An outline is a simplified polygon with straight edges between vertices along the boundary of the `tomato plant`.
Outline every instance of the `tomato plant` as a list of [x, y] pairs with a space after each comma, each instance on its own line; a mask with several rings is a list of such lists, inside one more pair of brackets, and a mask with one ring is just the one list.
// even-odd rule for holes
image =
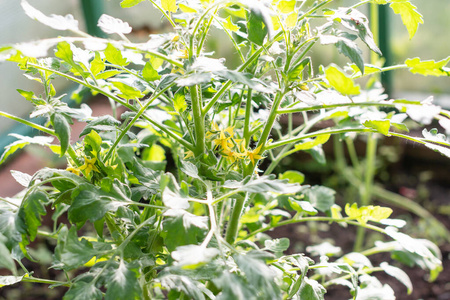
[[[373, 180], [372, 153], [376, 152], [376, 141], [381, 136], [410, 140], [450, 157], [450, 142], [435, 129], [423, 131], [423, 137], [409, 135], [404, 121], [408, 118], [422, 125], [436, 119], [448, 131], [450, 113], [428, 100], [422, 102], [388, 98], [378, 83], [380, 73], [396, 69], [406, 69], [425, 76], [449, 76], [448, 58], [440, 61], [424, 61], [418, 58], [406, 59], [404, 64], [383, 67], [368, 17], [357, 9], [363, 6], [389, 5], [402, 19], [411, 38], [423, 19], [410, 0], [384, 0], [360, 1], [350, 7], [330, 8], [331, 0], [310, 1], [282, 0], [267, 1], [149, 0], [173, 29], [169, 32], [150, 35], [147, 42], [133, 42], [127, 36], [132, 30], [128, 23], [104, 14], [97, 24], [109, 37], [99, 38], [80, 31], [76, 20], [71, 16], [45, 15], [23, 0], [22, 7], [28, 16], [54, 29], [71, 31], [74, 35], [7, 46], [0, 49], [1, 58], [17, 63], [30, 79], [40, 82], [44, 88], [39, 92], [17, 90], [36, 107], [30, 116], [43, 116], [47, 120], [44, 126], [0, 111], [2, 116], [24, 123], [40, 131], [42, 135], [31, 137], [16, 135], [17, 141], [9, 145], [0, 160], [4, 162], [9, 155], [29, 144], [40, 144], [67, 160], [67, 169], [45, 168], [32, 175], [14, 172], [14, 176], [26, 189], [16, 197], [0, 200], [0, 249], [3, 258], [0, 264], [12, 274], [0, 277], [0, 285], [11, 285], [22, 281], [68, 287], [64, 299], [296, 299], [323, 299], [327, 287], [337, 284], [347, 286], [354, 299], [394, 299], [393, 290], [370, 274], [383, 271], [401, 281], [411, 292], [413, 285], [404, 271], [386, 262], [374, 267], [370, 260], [371, 255], [388, 251], [399, 262], [429, 270], [431, 281], [442, 271], [439, 249], [429, 241], [411, 237], [400, 231], [406, 222], [390, 218], [393, 209], [374, 205], [370, 202]], [[360, 203], [350, 200], [343, 208], [335, 203], [335, 191], [325, 186], [304, 184], [304, 175], [294, 169], [273, 174], [280, 161], [297, 151], [306, 151], [319, 161], [325, 161], [322, 145], [335, 135], [335, 144], [357, 135], [367, 135], [368, 156]], [[291, 242], [286, 238], [272, 239], [268, 233], [278, 227], [305, 222], [327, 222], [335, 226], [355, 226], [362, 229], [357, 239], [357, 251], [341, 255], [327, 244], [309, 245], [310, 252], [318, 254], [321, 260], [315, 261], [304, 253], [286, 254]], [[51, 83], [56, 78], [65, 78], [81, 87], [71, 95], [77, 100], [82, 90], [103, 95], [110, 101], [114, 114], [95, 117], [87, 104], [75, 109], [67, 105]], [[67, 275], [63, 281], [35, 277], [21, 261], [34, 259], [27, 248], [37, 237], [55, 242], [51, 267]], [[205, 48], [213, 29], [222, 31], [229, 39], [238, 68], [230, 69], [226, 61]], [[318, 66], [309, 56], [315, 48], [332, 45], [347, 59], [347, 65]], [[364, 229], [384, 235], [386, 239], [370, 246], [364, 243]], [[77, 142], [71, 143], [71, 124], [74, 119], [85, 123]], [[50, 210], [54, 228], [42, 228], [42, 219]], [[124, 0], [120, 4], [125, 8], [144, 4], [142, 0]], [[369, 63], [365, 63], [361, 44], [374, 53]]]

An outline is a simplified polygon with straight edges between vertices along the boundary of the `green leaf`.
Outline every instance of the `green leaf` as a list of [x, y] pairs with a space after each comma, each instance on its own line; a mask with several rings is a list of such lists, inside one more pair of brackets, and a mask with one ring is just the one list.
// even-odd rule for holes
[[401, 269], [394, 266], [389, 265], [387, 262], [381, 262], [380, 266], [387, 274], [395, 278], [401, 282], [403, 284], [404, 284], [407, 289], [407, 294], [409, 295], [411, 294], [413, 289], [413, 285], [407, 273]]
[[298, 212], [304, 212], [308, 214], [309, 215], [316, 215], [318, 212], [313, 206], [310, 202], [306, 201], [299, 201], [292, 198], [289, 198], [289, 203], [292, 208], [293, 209]]
[[252, 42], [258, 45], [262, 46], [264, 42], [264, 39], [268, 33], [268, 30], [261, 15], [256, 13], [252, 10], [248, 13], [247, 26], [248, 39]]
[[147, 62], [144, 67], [142, 71], [142, 75], [146, 81], [150, 82], [152, 81], [159, 80], [161, 77], [156, 70], [155, 70], [150, 62]]
[[278, 3], [277, 7], [280, 12], [284, 14], [289, 14], [295, 11], [296, 0], [291, 0], [285, 1], [287, 0], [283, 0]]
[[200, 300], [205, 300], [205, 297], [203, 293], [199, 283], [195, 281], [191, 278], [187, 276], [178, 275], [172, 274], [165, 274], [159, 278], [162, 286], [169, 291], [172, 290], [178, 291], [184, 293], [189, 299]]
[[290, 242], [288, 238], [282, 238], [280, 239], [266, 240], [264, 243], [266, 249], [268, 250], [276, 253], [285, 251], [289, 248], [290, 244]]
[[349, 37], [357, 37], [353, 35], [347, 34], [345, 36], [323, 35], [320, 36], [320, 42], [323, 44], [334, 44], [339, 52], [349, 58], [358, 68], [364, 75], [364, 63], [361, 50], [355, 42]]
[[414, 74], [420, 74], [426, 76], [430, 75], [431, 76], [450, 76], [450, 68], [444, 67], [450, 62], [450, 56], [438, 62], [431, 60], [421, 61], [420, 58], [406, 59], [405, 64], [410, 68], [410, 72]]
[[[110, 115], [104, 115], [93, 120], [88, 122], [87, 124], [80, 134], [79, 137], [81, 137], [88, 134], [91, 136], [89, 139], [96, 142], [92, 143], [88, 143], [97, 151], [98, 151], [101, 144], [102, 139], [101, 138], [96, 132], [101, 130], [102, 128], [113, 127], [117, 127], [122, 124], [121, 123]], [[95, 134], [91, 132], [94, 130]], [[86, 139], [85, 142], [89, 142]]]
[[359, 85], [355, 85], [354, 81], [350, 78], [344, 73], [335, 66], [331, 65], [325, 71], [325, 76], [329, 84], [337, 91], [343, 95], [357, 95], [360, 93], [360, 89]]
[[410, 40], [414, 36], [418, 28], [419, 24], [423, 24], [423, 18], [421, 14], [417, 11], [417, 7], [412, 4], [409, 0], [392, 0], [390, 6], [393, 10], [395, 14], [400, 14], [403, 23], [406, 27], [408, 31]]
[[335, 191], [332, 189], [322, 186], [318, 186], [316, 185], [305, 191], [305, 198], [316, 208], [320, 211], [323, 212], [330, 210], [331, 206], [334, 205], [335, 199]]
[[164, 10], [170, 12], [175, 13], [177, 10], [176, 0], [161, 0], [161, 5]]
[[194, 269], [211, 261], [215, 257], [220, 254], [218, 248], [206, 248], [200, 245], [187, 245], [185, 246], [181, 246], [176, 248], [176, 250], [171, 253], [172, 258], [176, 261], [175, 265], [182, 267], [184, 269]]
[[99, 52], [95, 52], [95, 56], [93, 60], [90, 63], [90, 69], [94, 76], [98, 75], [99, 73], [104, 71], [106, 66], [105, 65], [104, 61], [101, 58]]
[[142, 159], [146, 161], [150, 161], [159, 162], [165, 161], [166, 157], [164, 148], [156, 144], [153, 144], [150, 148], [146, 148], [142, 153]]
[[289, 183], [294, 183], [301, 184], [303, 183], [305, 178], [304, 174], [298, 171], [289, 170], [281, 174], [279, 174], [279, 179], [283, 180], [287, 179]]
[[388, 218], [393, 212], [391, 208], [369, 205], [371, 206], [363, 206], [358, 209], [357, 203], [353, 203], [351, 206], [348, 202], [345, 207], [345, 212], [350, 219], [356, 219], [360, 224], [365, 224], [369, 221], [380, 222], [380, 221]]
[[235, 32], [239, 30], [239, 26], [235, 25], [232, 21], [231, 19], [231, 15], [227, 17], [225, 22], [222, 22], [223, 25], [225, 29], [227, 29], [231, 31]]
[[60, 152], [60, 158], [64, 155], [68, 148], [70, 144], [70, 130], [71, 132], [70, 126], [65, 116], [59, 113], [55, 113], [51, 115], [51, 121], [56, 134], [60, 142], [61, 147]]
[[236, 299], [237, 300], [257, 300], [257, 292], [254, 287], [250, 286], [246, 283], [245, 279], [227, 271], [225, 271], [220, 274], [220, 277], [213, 278], [213, 281], [216, 286], [221, 289], [221, 296], [217, 297], [218, 300]]
[[197, 13], [197, 10], [189, 6], [185, 5], [181, 3], [178, 5], [181, 10], [185, 13]]
[[23, 96], [26, 100], [31, 101], [32, 97], [33, 99], [34, 93], [31, 91], [27, 91], [19, 89], [16, 90], [21, 94], [19, 95]]
[[64, 295], [63, 300], [82, 300], [87, 299], [96, 300], [100, 300], [104, 297], [103, 296], [102, 292], [96, 287], [94, 282], [76, 281], [70, 288], [68, 292]]
[[74, 55], [71, 46], [68, 42], [64, 41], [58, 43], [57, 47], [57, 51], [55, 52], [55, 56], [61, 59], [69, 64], [72, 68], [72, 72], [76, 74], [80, 74], [81, 76], [86, 77], [89, 75], [80, 64], [74, 61]]
[[307, 141], [299, 144], [297, 144], [294, 146], [296, 150], [308, 150], [313, 148], [319, 145], [321, 145], [325, 143], [329, 140], [330, 136], [330, 134], [322, 134], [315, 139], [311, 141]]
[[109, 43], [104, 51], [105, 56], [106, 60], [113, 64], [121, 66], [125, 66], [129, 64], [129, 62], [127, 62], [127, 59], [123, 57], [122, 52], [111, 44]]
[[44, 204], [48, 204], [49, 200], [46, 193], [37, 189], [33, 189], [31, 193], [24, 199], [19, 209], [18, 215], [22, 223], [19, 229], [21, 233], [29, 235], [32, 242], [36, 238], [38, 228], [42, 223], [41, 216], [46, 215], [46, 210]]
[[92, 244], [85, 239], [79, 239], [77, 234], [77, 230], [75, 226], [72, 226], [69, 231], [65, 225], [58, 233], [58, 240], [57, 245], [54, 251], [55, 259], [56, 262], [53, 266], [54, 268], [63, 269], [67, 271], [72, 270], [79, 267], [83, 265], [93, 258], [96, 255], [98, 255], [96, 250], [94, 250]]
[[54, 139], [53, 137], [43, 136], [28, 137], [17, 134], [12, 133], [8, 136], [12, 136], [18, 139], [18, 140], [10, 144], [5, 147], [5, 150], [0, 158], [0, 164], [4, 163], [9, 156], [13, 154], [18, 150], [21, 149], [27, 145], [32, 144], [37, 144], [43, 146], [49, 146], [50, 144]]
[[204, 235], [204, 231], [208, 229], [208, 225], [207, 224], [208, 218], [204, 216], [197, 216], [181, 209], [170, 209], [164, 213], [166, 217], [163, 223], [163, 236], [166, 245], [169, 251], [174, 251], [177, 247], [192, 244], [197, 244]]
[[78, 31], [78, 21], [74, 19], [71, 13], [65, 16], [57, 15], [46, 16], [41, 12], [33, 7], [26, 1], [22, 0], [21, 5], [26, 14], [32, 19], [36, 20], [40, 22], [45, 25], [57, 30], [69, 30]]
[[389, 130], [391, 125], [390, 120], [366, 120], [363, 124], [365, 127], [373, 129], [384, 135], [388, 136], [389, 134]]
[[105, 214], [110, 211], [116, 211], [121, 206], [127, 205], [132, 200], [127, 198], [118, 186], [121, 184], [116, 181], [112, 185], [110, 191], [105, 191], [91, 184], [82, 184], [77, 187], [72, 194], [72, 204], [69, 209], [68, 213], [69, 221], [76, 223], [83, 223], [88, 220], [94, 222], [104, 217]]
[[244, 272], [246, 280], [248, 281], [248, 284], [258, 291], [258, 295], [259, 299], [279, 299], [281, 293], [278, 286], [275, 282], [275, 273], [268, 267], [264, 261], [258, 258], [258, 255], [253, 256], [251, 251], [245, 255], [234, 255], [233, 257], [239, 268]]
[[8, 276], [0, 276], [0, 288], [3, 288], [1, 287], [12, 285], [21, 281], [23, 281], [22, 280], [24, 276], [14, 276], [10, 275]]
[[[2, 258], [0, 261], [0, 269], [5, 268], [13, 272], [13, 274], [16, 274], [17, 270], [16, 269], [15, 263], [8, 248], [6, 247], [4, 243], [8, 241], [7, 240], [1, 233], [0, 235], [0, 257]], [[0, 285], [1, 287], [1, 283], [0, 281]]]
[[190, 162], [186, 161], [181, 161], [181, 171], [190, 177], [198, 179], [200, 179], [197, 166]]
[[302, 188], [297, 184], [293, 184], [287, 183], [282, 180], [273, 179], [275, 176], [265, 176], [267, 175], [256, 178], [252, 178], [251, 176], [246, 177], [243, 181], [227, 180], [223, 185], [223, 187], [232, 189], [236, 189], [240, 191], [244, 191], [252, 193], [258, 193], [273, 192], [285, 194], [291, 194], [299, 192]]
[[300, 299], [317, 300], [324, 300], [324, 294], [326, 293], [326, 289], [316, 281], [305, 277], [299, 292]]
[[96, 79], [107, 79], [114, 76], [119, 74], [123, 72], [120, 70], [109, 70], [99, 73], [96, 75], [95, 76]]
[[144, 97], [144, 94], [139, 90], [129, 85], [122, 82], [116, 81], [112, 82], [113, 86], [116, 87], [121, 93], [117, 95], [126, 99], [133, 99], [140, 98]]
[[143, 297], [141, 288], [139, 283], [137, 269], [131, 268], [130, 264], [125, 264], [124, 260], [121, 260], [117, 269], [112, 272], [112, 276], [108, 279], [105, 300], [129, 300], [142, 299]]
[[140, 3], [141, 2], [145, 1], [143, 0], [124, 0], [120, 2], [121, 7], [123, 8], [127, 8], [132, 7]]
[[178, 113], [182, 113], [183, 112], [187, 109], [187, 105], [185, 97], [183, 94], [178, 93], [176, 94], [175, 94], [173, 99], [174, 103], [174, 108]]

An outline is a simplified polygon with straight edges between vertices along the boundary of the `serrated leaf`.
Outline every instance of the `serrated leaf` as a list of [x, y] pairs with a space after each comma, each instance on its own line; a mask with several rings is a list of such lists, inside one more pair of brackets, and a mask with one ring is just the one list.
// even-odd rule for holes
[[97, 52], [95, 52], [95, 56], [93, 60], [90, 63], [90, 69], [93, 75], [98, 79], [96, 75], [100, 74], [99, 73], [104, 71], [106, 66], [105, 65], [104, 61], [101, 58], [99, 53]]
[[325, 76], [329, 84], [337, 91], [343, 95], [356, 95], [360, 94], [360, 89], [359, 85], [355, 85], [354, 81], [336, 67], [334, 66], [329, 66], [325, 71]]
[[166, 217], [163, 223], [163, 228], [164, 232], [163, 236], [166, 245], [169, 251], [174, 251], [177, 247], [192, 244], [197, 244], [204, 235], [204, 231], [208, 228], [207, 222], [208, 218], [204, 216], [197, 216], [181, 209], [170, 209], [164, 213]]
[[97, 26], [103, 31], [108, 34], [127, 34], [131, 32], [132, 30], [128, 23], [121, 20], [117, 18], [115, 18], [106, 14], [102, 14], [99, 19], [98, 22]]
[[369, 205], [371, 206], [363, 206], [358, 209], [358, 204], [354, 203], [350, 206], [348, 202], [345, 207], [345, 212], [350, 219], [356, 219], [360, 224], [365, 224], [369, 221], [379, 222], [384, 219], [386, 219], [393, 213], [392, 208]]
[[414, 36], [418, 28], [419, 24], [423, 24], [423, 16], [417, 11], [417, 7], [412, 4], [409, 0], [392, 0], [390, 6], [393, 10], [395, 14], [400, 14], [403, 23], [406, 27], [408, 31], [410, 40]]
[[300, 185], [287, 183], [285, 181], [274, 179], [274, 176], [260, 176], [262, 177], [254, 178], [248, 177], [242, 181], [229, 180], [224, 183], [223, 187], [252, 193], [256, 193], [273, 192], [285, 194], [291, 194], [299, 192], [302, 189]]
[[440, 114], [441, 110], [442, 109], [438, 106], [432, 104], [433, 97], [430, 97], [421, 102], [422, 105], [411, 105], [407, 106], [407, 108], [406, 112], [410, 118], [419, 123], [426, 125], [430, 124], [436, 116]]
[[159, 80], [161, 77], [156, 70], [155, 70], [150, 62], [147, 62], [144, 67], [142, 71], [142, 76], [143, 76], [145, 80], [150, 82], [152, 81]]
[[95, 76], [96, 79], [107, 79], [119, 74], [123, 72], [120, 70], [108, 70], [100, 73], [99, 73], [96, 75]]
[[138, 274], [130, 266], [130, 264], [125, 264], [124, 260], [121, 260], [118, 267], [112, 274], [108, 281], [106, 293], [105, 300], [128, 300], [143, 299], [142, 290], [140, 286], [138, 278]]
[[222, 26], [223, 25], [225, 29], [235, 32], [239, 30], [239, 26], [236, 25], [232, 22], [231, 17], [232, 16], [228, 16], [225, 20], [225, 22], [222, 22]]
[[407, 294], [409, 295], [412, 293], [413, 287], [412, 283], [407, 273], [405, 272], [401, 269], [390, 265], [386, 262], [381, 262], [380, 266], [387, 274], [395, 278], [401, 282], [403, 284], [404, 284], [407, 289]]
[[9, 275], [7, 276], [0, 276], [0, 288], [4, 287], [2, 286], [7, 286], [12, 285], [16, 283], [21, 282], [24, 276], [15, 276]]
[[47, 204], [49, 200], [46, 193], [36, 189], [34, 189], [23, 201], [19, 209], [18, 213], [18, 217], [20, 218], [22, 226], [18, 230], [23, 234], [27, 234], [30, 238], [33, 242], [37, 234], [38, 228], [42, 223], [41, 216], [46, 215], [45, 204]]
[[65, 16], [55, 15], [47, 16], [38, 10], [33, 7], [26, 1], [22, 0], [21, 3], [22, 8], [29, 17], [38, 21], [45, 25], [57, 30], [69, 30], [78, 31], [78, 21], [74, 19], [71, 13]]
[[429, 60], [421, 61], [420, 58], [406, 59], [405, 64], [410, 68], [410, 72], [414, 74], [420, 74], [426, 76], [430, 75], [431, 76], [450, 76], [450, 68], [445, 67], [450, 61], [450, 56], [447, 58], [437, 62], [433, 60]]
[[127, 205], [132, 200], [125, 197], [127, 197], [119, 188], [120, 183], [116, 181], [111, 186], [109, 192], [103, 190], [90, 184], [82, 184], [77, 187], [72, 194], [72, 204], [68, 211], [69, 220], [74, 223], [83, 223], [88, 220], [94, 222], [104, 217], [105, 213], [111, 211], [116, 211], [121, 206]]
[[119, 96], [126, 99], [133, 99], [140, 98], [144, 97], [144, 94], [139, 90], [129, 85], [122, 82], [116, 81], [112, 81], [112, 85], [116, 88], [121, 92], [117, 95]]
[[191, 7], [181, 3], [177, 5], [179, 6], [179, 8], [185, 13], [197, 13], [197, 10]]
[[275, 277], [275, 272], [271, 269], [266, 264], [263, 260], [259, 259], [258, 256], [252, 257], [251, 252], [246, 255], [234, 255], [233, 257], [239, 268], [243, 271], [248, 282], [252, 287], [258, 291], [258, 296], [262, 299], [279, 299], [281, 293], [278, 286], [274, 281]]
[[160, 277], [161, 284], [165, 289], [170, 290], [175, 290], [184, 293], [189, 299], [200, 300], [205, 300], [205, 297], [198, 283], [191, 278], [186, 276], [171, 274], [166, 274]]
[[61, 147], [60, 152], [60, 158], [64, 155], [68, 148], [70, 144], [70, 130], [71, 132], [70, 126], [66, 118], [66, 117], [59, 113], [54, 113], [51, 117], [51, 121], [56, 134], [60, 142]]
[[320, 42], [323, 44], [334, 44], [340, 53], [344, 55], [350, 59], [358, 68], [363, 75], [365, 70], [364, 66], [364, 62], [362, 56], [362, 51], [355, 42], [351, 39], [347, 37], [343, 36], [321, 35], [320, 38]]
[[30, 137], [24, 136], [17, 134], [12, 133], [8, 136], [12, 136], [18, 139], [18, 140], [10, 144], [5, 147], [5, 150], [0, 158], [0, 164], [4, 163], [7, 158], [18, 150], [21, 149], [27, 145], [32, 144], [37, 144], [42, 146], [46, 145], [47, 147], [54, 139], [53, 137], [41, 136]]
[[316, 245], [307, 247], [306, 250], [314, 256], [321, 256], [319, 257], [326, 256], [334, 256], [338, 255], [342, 252], [342, 248], [333, 245], [328, 242], [323, 242], [323, 243]]
[[32, 179], [32, 176], [30, 175], [29, 174], [14, 170], [11, 170], [11, 174], [16, 181], [21, 185], [24, 187], [28, 187]]
[[313, 148], [319, 145], [321, 145], [325, 143], [329, 140], [330, 136], [330, 134], [322, 134], [315, 139], [311, 141], [307, 141], [299, 144], [297, 144], [294, 146], [296, 150], [308, 150]]
[[279, 238], [281, 239], [266, 240], [264, 243], [265, 248], [270, 251], [277, 253], [277, 252], [281, 252], [285, 251], [289, 248], [290, 244], [290, 242], [288, 238]]
[[175, 264], [185, 269], [194, 269], [211, 261], [215, 257], [219, 254], [219, 250], [216, 248], [206, 248], [200, 245], [187, 245], [185, 246], [181, 246], [176, 248], [176, 250], [171, 253], [172, 258], [176, 261]]
[[115, 64], [121, 66], [125, 66], [129, 64], [129, 62], [127, 62], [127, 59], [123, 57], [122, 52], [111, 44], [112, 43], [109, 43], [104, 51], [105, 56], [106, 60], [113, 64]]
[[295, 211], [300, 212], [304, 212], [309, 215], [316, 215], [318, 212], [313, 206], [310, 202], [306, 201], [300, 201], [290, 198], [289, 199], [289, 203], [290, 205]]
[[81, 281], [77, 281], [73, 284], [71, 286], [68, 292], [64, 295], [63, 300], [80, 300], [87, 299], [96, 300], [100, 300], [104, 297], [103, 296], [102, 292], [95, 286], [94, 282], [87, 282], [83, 281], [79, 280]]
[[161, 5], [164, 10], [170, 12], [175, 13], [177, 10], [176, 0], [161, 0]]
[[197, 166], [190, 162], [186, 161], [181, 161], [181, 171], [190, 177], [198, 179], [200, 179]]
[[141, 2], [146, 1], [144, 0], [124, 0], [120, 2], [121, 7], [124, 8], [129, 8], [134, 6], [140, 3]]
[[296, 0], [283, 0], [278, 3], [277, 8], [281, 13], [285, 14], [289, 14], [295, 11]]
[[323, 212], [330, 210], [331, 206], [334, 205], [335, 199], [335, 191], [332, 189], [322, 186], [318, 186], [316, 185], [305, 191], [305, 196], [308, 201], [316, 208], [320, 211]]
[[74, 60], [74, 54], [71, 48], [71, 44], [65, 41], [63, 41], [58, 43], [57, 47], [57, 51], [55, 52], [55, 56], [61, 59], [69, 64], [72, 68], [72, 72], [76, 74], [80, 74], [82, 76], [87, 78], [88, 74], [79, 63]]
[[35, 94], [31, 91], [27, 91], [19, 89], [16, 90], [21, 94], [19, 95], [23, 96], [26, 100], [31, 101], [34, 95]]
[[185, 97], [183, 94], [178, 93], [176, 94], [175, 94], [173, 98], [174, 104], [174, 108], [178, 113], [182, 113], [183, 112], [187, 109], [187, 105]]
[[326, 291], [326, 289], [320, 284], [316, 281], [305, 277], [299, 292], [300, 299], [317, 300], [324, 300], [324, 295]]
[[57, 268], [61, 268], [67, 271], [77, 268], [83, 265], [94, 257], [98, 253], [94, 249], [91, 243], [85, 239], [79, 239], [77, 234], [77, 230], [75, 226], [71, 227], [69, 231], [64, 225], [58, 233], [58, 240], [57, 245], [55, 249], [55, 257], [56, 263], [53, 267]]
[[388, 136], [389, 134], [389, 130], [391, 125], [390, 120], [366, 120], [363, 124], [365, 127], [373, 129], [382, 134]]
[[247, 29], [248, 39], [252, 42], [258, 45], [263, 45], [265, 37], [267, 36], [268, 32], [267, 28], [261, 15], [256, 13], [252, 10], [251, 10], [248, 15], [247, 24]]
[[215, 299], [220, 300], [234, 299], [239, 300], [256, 300], [256, 296], [257, 292], [254, 288], [246, 283], [245, 279], [240, 277], [233, 273], [227, 271], [223, 271], [219, 277], [213, 278], [214, 284], [221, 289], [221, 294]]

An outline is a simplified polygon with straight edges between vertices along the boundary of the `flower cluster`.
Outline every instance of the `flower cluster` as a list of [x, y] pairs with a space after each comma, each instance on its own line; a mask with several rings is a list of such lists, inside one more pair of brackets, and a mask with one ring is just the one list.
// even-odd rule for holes
[[261, 151], [262, 145], [259, 146], [253, 150], [248, 150], [247, 145], [247, 141], [243, 139], [234, 138], [235, 134], [234, 130], [234, 126], [227, 127], [226, 129], [220, 129], [216, 123], [212, 123], [212, 131], [208, 131], [206, 135], [207, 140], [209, 140], [212, 144], [214, 152], [215, 151], [225, 158], [231, 163], [234, 163], [241, 160], [249, 160], [252, 164], [256, 164], [258, 160], [263, 158]]

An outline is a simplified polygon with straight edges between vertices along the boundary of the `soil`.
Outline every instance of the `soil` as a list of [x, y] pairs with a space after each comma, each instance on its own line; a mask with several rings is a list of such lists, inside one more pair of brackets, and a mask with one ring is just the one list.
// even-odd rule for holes
[[[415, 200], [425, 207], [435, 216], [450, 230], [449, 208], [450, 182], [450, 160], [428, 149], [414, 144], [393, 142], [386, 140], [388, 148], [392, 147], [391, 152], [382, 157], [386, 160], [381, 165], [379, 175], [376, 180], [389, 190]], [[441, 251], [444, 269], [434, 282], [427, 282], [427, 272], [417, 267], [413, 268], [401, 266], [395, 262], [386, 254], [382, 254], [371, 257], [372, 263], [376, 265], [385, 261], [401, 267], [409, 275], [414, 286], [412, 294], [407, 296], [405, 287], [399, 281], [383, 273], [375, 274], [382, 283], [387, 283], [394, 289], [397, 299], [402, 300], [420, 299], [427, 300], [450, 300], [450, 244], [439, 238], [438, 243]], [[342, 248], [344, 254], [352, 251], [356, 229], [351, 227], [343, 228], [338, 225], [321, 223], [322, 224], [294, 225], [282, 227], [270, 233], [274, 237], [288, 237], [291, 242], [290, 253], [304, 252], [307, 246], [326, 241]], [[9, 170], [17, 170], [31, 174], [47, 164], [48, 160], [27, 151], [20, 153], [0, 169], [0, 196], [5, 197], [12, 196], [23, 188], [13, 180]], [[0, 300], [6, 299], [11, 300], [43, 300], [60, 299], [67, 289], [63, 287], [57, 287], [51, 290], [47, 286], [28, 283], [13, 286], [0, 289]], [[343, 180], [333, 177], [332, 170], [312, 164], [309, 155], [301, 155], [295, 158], [294, 164], [305, 174], [309, 184], [319, 184], [332, 185]], [[431, 228], [424, 228], [420, 219], [401, 209], [393, 207], [396, 217], [408, 218], [408, 227], [414, 229], [408, 233], [427, 238]], [[59, 271], [43, 268], [39, 264], [26, 261], [26, 267], [35, 272], [35, 276], [49, 278], [56, 280], [64, 280], [64, 275]], [[330, 286], [324, 298], [330, 300], [350, 299], [351, 296], [347, 288], [339, 286]], [[108, 108], [98, 102], [91, 103], [95, 116], [109, 113]], [[345, 192], [337, 185], [337, 202], [342, 205]], [[51, 249], [55, 246], [44, 240], [37, 239], [34, 245], [43, 244], [44, 248]], [[356, 148], [363, 153], [364, 146], [363, 142]], [[325, 151], [330, 153], [333, 145], [326, 145]], [[79, 126], [74, 128], [74, 135], [81, 130]], [[292, 168], [292, 160], [283, 163]], [[386, 204], [375, 202], [376, 205], [388, 206]], [[0, 271], [1, 276], [9, 273]]]

